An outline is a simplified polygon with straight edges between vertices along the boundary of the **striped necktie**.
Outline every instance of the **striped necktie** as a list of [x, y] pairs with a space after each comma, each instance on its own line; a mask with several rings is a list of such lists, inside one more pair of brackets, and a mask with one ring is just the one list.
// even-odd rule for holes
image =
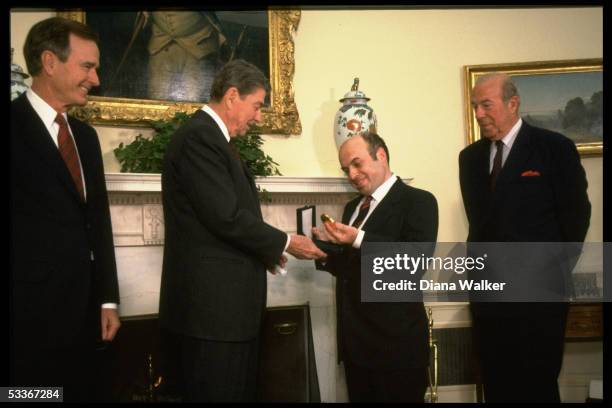
[[359, 209], [359, 212], [352, 224], [353, 227], [358, 228], [362, 223], [368, 213], [372, 199], [372, 196], [367, 196], [361, 205]]

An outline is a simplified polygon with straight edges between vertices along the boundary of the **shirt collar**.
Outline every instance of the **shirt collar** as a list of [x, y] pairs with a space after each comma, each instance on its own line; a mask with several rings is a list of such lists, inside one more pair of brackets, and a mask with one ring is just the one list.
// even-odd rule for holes
[[397, 180], [396, 174], [392, 173], [391, 172], [391, 176], [376, 189], [371, 195], [376, 202], [380, 202], [387, 194], [393, 185]]
[[[54, 109], [45, 101], [39, 96], [30, 88], [26, 92], [26, 96], [35, 111], [41, 119], [47, 129], [51, 129], [55, 122], [58, 112]], [[67, 123], [67, 116], [66, 112], [61, 113], [62, 114]]]
[[[515, 124], [511, 129], [506, 136], [504, 136], [501, 140], [508, 149], [509, 150], [511, 149], [514, 142], [522, 124], [522, 118], [519, 117], [518, 121]], [[491, 144], [494, 145], [494, 143]]]
[[215, 111], [207, 105], [205, 105], [200, 109], [203, 111], [207, 113], [217, 124], [222, 132], [228, 143], [230, 142], [230, 136], [227, 127], [223, 121]]

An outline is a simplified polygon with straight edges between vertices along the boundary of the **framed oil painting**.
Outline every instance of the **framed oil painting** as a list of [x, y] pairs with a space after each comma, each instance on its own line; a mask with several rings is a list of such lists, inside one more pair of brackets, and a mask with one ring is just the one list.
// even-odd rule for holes
[[210, 87], [215, 74], [225, 62], [240, 57], [259, 67], [269, 79], [271, 89], [267, 98], [262, 122], [256, 131], [271, 134], [301, 134], [301, 126], [293, 95], [292, 83], [294, 71], [293, 36], [300, 19], [300, 10], [223, 11], [181, 10], [163, 10], [157, 11], [61, 11], [58, 15], [86, 23], [99, 33], [101, 55], [99, 73], [101, 85], [93, 93], [87, 106], [74, 108], [72, 114], [92, 124], [146, 126], [148, 121], [172, 118], [177, 111], [193, 112], [209, 101]]
[[511, 76], [517, 87], [521, 99], [520, 114], [525, 121], [533, 125], [561, 133], [573, 140], [582, 156], [602, 155], [603, 149], [603, 59], [582, 59], [577, 60], [532, 62], [526, 63], [477, 65], [465, 66], [465, 93], [468, 140], [468, 144], [480, 139], [480, 131], [470, 101], [470, 92], [479, 76], [494, 72], [502, 72]]

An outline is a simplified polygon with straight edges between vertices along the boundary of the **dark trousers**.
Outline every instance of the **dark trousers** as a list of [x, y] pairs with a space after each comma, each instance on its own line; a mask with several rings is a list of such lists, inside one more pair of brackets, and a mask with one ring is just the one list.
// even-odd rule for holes
[[11, 381], [12, 385], [21, 386], [50, 386], [63, 387], [63, 401], [68, 402], [90, 402], [96, 400], [95, 378], [96, 372], [94, 365], [95, 357], [95, 350], [91, 347], [76, 346], [67, 348], [43, 350], [36, 351], [32, 350], [28, 353], [15, 355], [12, 368]]
[[180, 336], [181, 347], [183, 398], [184, 402], [255, 402], [258, 366], [259, 344], [258, 339], [245, 342], [225, 342], [205, 340], [187, 336]]
[[[475, 351], [480, 363], [485, 402], [561, 402], [557, 380], [561, 369], [564, 346], [564, 336], [567, 317], [567, 304], [535, 303], [529, 305], [528, 313], [520, 316], [509, 316], [481, 315], [473, 316], [473, 330]], [[508, 304], [500, 306], [512, 306]]]
[[96, 349], [101, 345], [100, 312], [100, 307], [92, 301], [88, 307], [88, 317], [83, 327], [71, 328], [77, 332], [72, 343], [64, 346], [54, 346], [47, 344], [37, 344], [33, 338], [25, 340], [17, 335], [13, 340], [11, 347], [11, 385], [20, 386], [49, 386], [63, 387], [63, 400], [67, 402], [95, 402], [100, 400], [99, 390], [96, 386], [98, 382], [99, 354]]
[[378, 369], [373, 369], [352, 364], [345, 361], [345, 369], [346, 379], [349, 397], [350, 402], [404, 402], [423, 403], [427, 385], [427, 375], [426, 368], [394, 369], [390, 370]]

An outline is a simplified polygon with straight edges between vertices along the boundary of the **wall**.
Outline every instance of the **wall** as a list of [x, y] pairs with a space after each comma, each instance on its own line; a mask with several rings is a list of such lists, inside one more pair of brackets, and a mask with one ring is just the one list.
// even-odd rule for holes
[[[467, 65], [586, 58], [601, 58], [603, 54], [603, 7], [567, 8], [420, 10], [397, 9], [391, 10], [304, 10], [295, 38], [295, 74], [293, 86], [303, 129], [302, 135], [284, 136], [265, 136], [265, 151], [279, 163], [282, 175], [299, 177], [340, 176], [332, 133], [333, 119], [341, 98], [350, 88], [354, 77], [360, 77], [360, 87], [371, 99], [370, 104], [377, 114], [380, 133], [390, 146], [392, 169], [401, 177], [414, 177], [413, 185], [431, 191], [437, 197], [440, 210], [439, 241], [460, 241], [466, 239], [467, 227], [458, 182], [458, 153], [466, 144], [465, 108], [462, 66]], [[586, 343], [568, 347], [562, 382], [570, 374], [593, 378], [601, 375], [602, 353], [600, 344]], [[589, 183], [589, 196], [593, 207], [587, 241], [602, 241], [603, 193], [602, 157], [583, 159]], [[104, 152], [106, 172], [115, 172], [120, 169], [111, 151], [122, 141], [129, 142], [137, 133], [151, 133], [146, 129], [97, 126]], [[21, 51], [26, 33], [33, 23], [53, 15], [51, 11], [11, 12], [11, 46], [15, 48], [15, 62], [26, 68]], [[346, 400], [339, 386], [335, 400]], [[580, 400], [584, 396], [581, 392], [578, 397], [564, 396], [565, 400]], [[295, 152], [300, 152], [298, 161]]]
[[[333, 118], [340, 104], [338, 100], [349, 90], [354, 77], [360, 77], [360, 87], [371, 99], [370, 104], [377, 114], [380, 132], [391, 149], [392, 169], [401, 177], [414, 177], [413, 185], [430, 191], [437, 197], [440, 209], [439, 241], [461, 241], [467, 236], [467, 223], [462, 206], [458, 180], [458, 153], [466, 144], [465, 108], [462, 66], [467, 65], [603, 57], [602, 7], [572, 8], [417, 10], [402, 9], [386, 10], [304, 10], [295, 37], [295, 62], [294, 91], [303, 129], [302, 135], [284, 136], [265, 136], [265, 149], [280, 165], [284, 176], [340, 176], [332, 134]], [[588, 241], [602, 241], [602, 158], [586, 158], [582, 161], [588, 175], [590, 199], [593, 205], [591, 227], [587, 236]], [[121, 141], [130, 141], [137, 133], [151, 134], [148, 129], [98, 126], [107, 172], [120, 171], [112, 151]], [[54, 14], [53, 12], [11, 12], [11, 46], [15, 47], [15, 61], [25, 67], [21, 50], [27, 30], [34, 22]], [[300, 159], [294, 160], [298, 151]]]
[[[390, 146], [392, 169], [403, 177], [414, 177], [413, 185], [430, 190], [437, 197], [440, 208], [439, 241], [463, 240], [467, 235], [467, 223], [462, 206], [458, 180], [458, 153], [466, 144], [465, 106], [462, 67], [466, 65], [602, 57], [602, 8], [572, 8], [565, 9], [417, 10], [370, 10], [304, 11], [296, 37], [295, 97], [302, 121], [303, 135], [289, 139], [269, 138], [265, 148], [280, 164], [284, 175], [340, 175], [331, 132], [334, 114], [340, 105], [338, 101], [350, 88], [353, 77], [360, 77], [360, 87], [371, 99], [370, 104], [377, 114], [380, 133]], [[587, 239], [602, 240], [602, 158], [591, 158], [582, 161], [589, 175], [589, 192], [593, 206], [592, 226]], [[300, 161], [291, 160], [293, 151], [300, 151]]]

